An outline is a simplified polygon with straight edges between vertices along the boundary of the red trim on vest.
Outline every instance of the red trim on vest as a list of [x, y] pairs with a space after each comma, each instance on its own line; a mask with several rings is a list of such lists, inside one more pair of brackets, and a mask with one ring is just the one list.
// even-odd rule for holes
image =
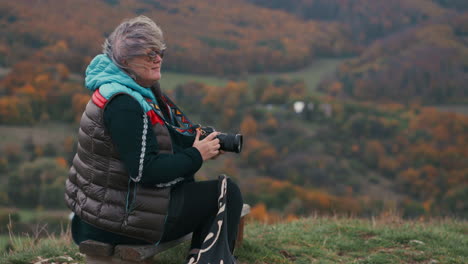
[[146, 113], [150, 118], [151, 124], [154, 125], [157, 123], [162, 124], [163, 126], [164, 122], [154, 111], [155, 110], [150, 110]]
[[[92, 98], [92, 100], [99, 108], [103, 109], [108, 101], [107, 99], [100, 94], [99, 90], [97, 90], [93, 93]], [[154, 125], [157, 123], [162, 124], [163, 126], [164, 122], [154, 111], [155, 110], [149, 110], [149, 111], [145, 113], [150, 117], [151, 124]], [[148, 101], [151, 102], [151, 100]]]
[[92, 101], [100, 108], [103, 109], [108, 100], [99, 93], [99, 90], [97, 90], [93, 93], [92, 97]]

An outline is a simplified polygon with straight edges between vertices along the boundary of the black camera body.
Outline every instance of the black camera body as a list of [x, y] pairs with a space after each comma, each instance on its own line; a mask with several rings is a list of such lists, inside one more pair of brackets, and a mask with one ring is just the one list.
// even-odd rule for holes
[[[218, 138], [220, 142], [220, 150], [231, 152], [240, 153], [242, 149], [243, 143], [243, 138], [242, 134], [235, 134], [219, 133], [216, 138]], [[217, 131], [212, 127], [202, 127], [200, 128], [201, 134], [200, 139], [204, 138], [210, 134]]]

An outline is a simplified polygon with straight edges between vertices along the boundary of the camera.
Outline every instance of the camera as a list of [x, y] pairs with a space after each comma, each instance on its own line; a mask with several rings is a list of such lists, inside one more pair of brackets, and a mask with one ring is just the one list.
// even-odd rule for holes
[[[216, 135], [220, 142], [220, 150], [231, 152], [240, 153], [242, 149], [243, 142], [243, 138], [242, 134], [235, 134], [219, 133], [221, 134]], [[202, 127], [200, 128], [201, 134], [200, 139], [204, 138], [210, 134], [217, 131], [212, 127]]]

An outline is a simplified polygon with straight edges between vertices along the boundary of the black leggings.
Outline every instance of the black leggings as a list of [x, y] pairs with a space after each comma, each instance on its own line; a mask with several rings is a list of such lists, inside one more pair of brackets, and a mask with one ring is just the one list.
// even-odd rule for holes
[[[212, 180], [210, 181], [205, 181], [186, 183], [176, 187], [177, 189], [173, 191], [179, 197], [183, 197], [177, 205], [171, 204], [171, 211], [168, 218], [171, 220], [166, 223], [164, 235], [161, 242], [177, 239], [193, 231], [191, 245], [191, 249], [197, 248], [200, 249], [203, 241], [207, 235], [217, 213], [218, 209], [217, 200], [218, 202], [218, 180]], [[228, 178], [227, 185], [227, 197], [226, 205], [227, 211], [226, 220], [229, 246], [232, 252], [235, 245], [243, 202], [241, 193], [237, 185]]]

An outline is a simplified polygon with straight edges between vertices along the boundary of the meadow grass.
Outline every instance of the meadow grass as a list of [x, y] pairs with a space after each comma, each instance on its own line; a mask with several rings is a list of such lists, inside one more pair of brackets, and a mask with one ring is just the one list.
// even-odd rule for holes
[[6, 250], [8, 243], [9, 245], [10, 237], [10, 236], [5, 234], [1, 234], [3, 235], [0, 235], [0, 254], [6, 253], [5, 252], [5, 248]]
[[9, 248], [8, 250], [0, 251], [0, 264], [19, 264], [34, 263], [38, 262], [42, 264], [53, 263], [85, 263], [83, 255], [79, 253], [77, 247], [71, 240], [71, 236], [69, 231], [67, 231], [58, 236], [48, 236], [44, 238], [36, 238], [32, 236], [10, 236], [6, 242]]
[[275, 225], [253, 224], [247, 229], [246, 242], [238, 256], [246, 263], [431, 263], [466, 263], [468, 259], [468, 239], [467, 235], [468, 227], [466, 222], [457, 222], [446, 220], [441, 222], [425, 223], [406, 221], [389, 222], [385, 221], [374, 221], [355, 219], [309, 218], [288, 223]]
[[[434, 263], [468, 263], [468, 222], [460, 220], [405, 221], [392, 217], [373, 220], [365, 219], [318, 217], [300, 219], [289, 223], [266, 224], [255, 222], [248, 222], [245, 228], [244, 242], [236, 251], [240, 264], [266, 264], [275, 263], [279, 264], [338, 263]], [[14, 250], [2, 256], [0, 263], [30, 263], [41, 259], [51, 259], [50, 263], [84, 263], [84, 258], [78, 251], [77, 246], [70, 241], [70, 232], [66, 232], [56, 238], [52, 236], [35, 241], [31, 238], [18, 238], [12, 243]], [[183, 263], [188, 247], [188, 242], [155, 256], [155, 263], [175, 264]]]
[[247, 76], [247, 80], [250, 84], [254, 83], [256, 79], [263, 77], [267, 78], [271, 80], [282, 78], [287, 78], [291, 79], [304, 80], [304, 81], [309, 92], [314, 93], [318, 85], [324, 78], [333, 73], [334, 73], [339, 64], [346, 60], [348, 58], [324, 58], [322, 59], [318, 59], [308, 66], [304, 68], [297, 71], [280, 73], [271, 73], [251, 74]]
[[190, 82], [198, 82], [213, 86], [225, 86], [229, 80], [227, 78], [219, 77], [208, 75], [201, 75], [184, 73], [168, 72], [162, 71], [162, 77], [160, 81], [161, 87], [165, 90], [171, 90], [175, 89], [179, 85], [181, 85]]
[[436, 106], [437, 110], [444, 112], [452, 112], [468, 115], [468, 102], [467, 102], [464, 104], [443, 105], [438, 105], [434, 106], [435, 108]]
[[50, 218], [54, 217], [58, 219], [67, 219], [70, 214], [70, 210], [49, 210], [51, 209], [43, 210], [21, 209], [17, 209], [20, 219], [21, 222], [30, 222], [40, 220], [43, 218]]
[[[235, 78], [236, 81], [244, 81], [253, 84], [256, 79], [264, 77], [270, 80], [281, 78], [286, 78], [304, 80], [309, 91], [311, 92], [315, 91], [316, 87], [323, 78], [329, 74], [333, 73], [339, 64], [347, 58], [324, 58], [322, 59], [318, 59], [305, 68], [296, 71], [275, 73], [264, 73], [244, 74], [240, 75]], [[208, 85], [219, 86], [225, 86], [230, 79], [226, 77], [218, 77], [210, 75], [202, 75], [182, 73], [168, 72], [163, 71], [161, 80], [160, 81], [162, 87], [166, 90], [171, 90], [180, 85], [191, 81], [200, 82]]]
[[61, 122], [45, 122], [32, 125], [0, 125], [0, 148], [1, 148], [9, 144], [23, 144], [27, 139], [32, 138], [35, 144], [43, 145], [44, 144], [51, 143], [55, 145], [63, 145], [65, 138], [69, 136], [76, 137], [78, 130], [78, 125]]

